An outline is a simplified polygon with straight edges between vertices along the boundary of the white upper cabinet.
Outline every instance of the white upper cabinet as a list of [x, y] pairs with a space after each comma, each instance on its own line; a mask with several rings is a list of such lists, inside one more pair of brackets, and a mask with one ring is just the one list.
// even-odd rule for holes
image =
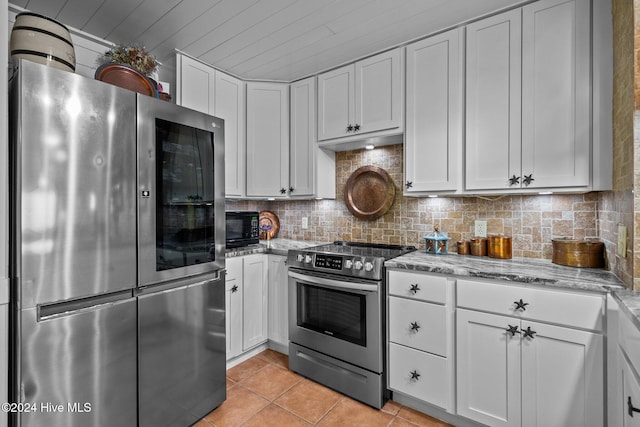
[[215, 81], [215, 116], [222, 118], [225, 122], [225, 193], [227, 197], [241, 197], [245, 195], [246, 182], [245, 153], [245, 82], [216, 70]]
[[322, 141], [337, 138], [357, 139], [360, 135], [380, 131], [393, 130], [397, 133], [402, 131], [402, 98], [403, 66], [402, 49], [398, 48], [332, 71], [318, 75], [318, 140]]
[[590, 0], [541, 0], [516, 10], [481, 20], [467, 26], [466, 97], [466, 191], [471, 192], [478, 190], [506, 190], [510, 192], [531, 189], [589, 191], [591, 182], [591, 154], [590, 113], [591, 97], [590, 73], [591, 65], [590, 42]]
[[[324, 140], [346, 136], [353, 132], [353, 126], [355, 122], [355, 86], [355, 70], [354, 65], [349, 65], [323, 74], [318, 77], [318, 83], [319, 87], [318, 96], [318, 140]], [[350, 130], [346, 129], [351, 126]]]
[[316, 137], [316, 77], [310, 77], [290, 85], [290, 167], [289, 174], [290, 184], [288, 189], [290, 197], [310, 197], [335, 198], [335, 153], [318, 148]]
[[405, 195], [417, 195], [433, 192], [454, 192], [461, 186], [462, 136], [460, 54], [460, 30], [456, 29], [409, 45], [406, 52], [407, 69], [405, 155]]
[[245, 165], [245, 83], [242, 81], [186, 56], [177, 54], [177, 79], [176, 100], [177, 104], [224, 119], [225, 123], [225, 196], [230, 197], [243, 197], [245, 193], [246, 172]]
[[177, 54], [177, 76], [176, 103], [185, 107], [209, 114], [214, 115], [215, 95], [215, 69], [202, 63], [183, 55]]
[[532, 180], [530, 186], [538, 188], [567, 187], [585, 187], [589, 185], [590, 159], [590, 0], [542, 0], [523, 7], [523, 71], [522, 92], [523, 96], [522, 113], [522, 180], [525, 187], [528, 176]]
[[520, 176], [521, 142], [521, 10], [519, 9], [476, 22], [467, 26], [466, 35], [466, 190], [474, 190], [492, 188], [503, 188], [509, 184], [508, 178], [513, 175]]
[[401, 113], [402, 89], [402, 49], [396, 49], [355, 63], [355, 120], [354, 127], [360, 127], [353, 132], [365, 133], [389, 129], [400, 128], [402, 119]]
[[247, 86], [247, 188], [246, 196], [251, 197], [286, 197], [289, 186], [289, 97], [287, 84], [249, 82]]

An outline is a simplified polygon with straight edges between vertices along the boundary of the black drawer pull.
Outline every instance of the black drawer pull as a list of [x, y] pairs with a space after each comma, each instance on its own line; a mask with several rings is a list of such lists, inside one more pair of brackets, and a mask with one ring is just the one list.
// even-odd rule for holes
[[526, 306], [530, 304], [529, 303], [525, 303], [521, 298], [519, 301], [514, 301], [515, 306], [516, 304], [515, 310], [522, 309], [520, 310], [525, 311], [526, 310]]
[[418, 381], [420, 376], [420, 374], [415, 370], [410, 372], [411, 377], [411, 381]]
[[515, 336], [516, 333], [519, 334], [522, 332], [518, 330], [518, 326], [516, 325], [517, 326], [508, 325], [508, 327], [506, 330], [509, 334], [510, 332], [512, 337]]
[[411, 284], [410, 287], [410, 292], [411, 292], [415, 295], [420, 289], [418, 284]]
[[419, 326], [418, 322], [411, 322], [410, 327], [411, 331], [418, 332], [420, 328], [420, 324]]
[[523, 330], [523, 338], [527, 338], [528, 337], [532, 339], [534, 338], [534, 336], [537, 332], [533, 330], [529, 327], [528, 326], [526, 330]]

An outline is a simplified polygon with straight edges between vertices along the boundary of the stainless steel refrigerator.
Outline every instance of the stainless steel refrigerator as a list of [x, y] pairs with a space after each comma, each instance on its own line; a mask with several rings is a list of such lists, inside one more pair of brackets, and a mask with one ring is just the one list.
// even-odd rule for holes
[[23, 426], [188, 426], [225, 400], [224, 223], [224, 123], [219, 119], [75, 74], [20, 59], [10, 83], [10, 248], [11, 304], [10, 327], [10, 395], [16, 411], [10, 414], [11, 424]]

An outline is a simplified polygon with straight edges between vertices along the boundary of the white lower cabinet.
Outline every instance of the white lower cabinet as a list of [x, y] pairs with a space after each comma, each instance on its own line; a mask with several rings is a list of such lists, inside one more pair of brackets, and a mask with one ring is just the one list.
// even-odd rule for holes
[[453, 407], [452, 395], [454, 382], [453, 371], [453, 292], [454, 282], [444, 276], [413, 273], [403, 271], [389, 270], [388, 276], [388, 386], [392, 391], [444, 409], [451, 412]]
[[242, 353], [242, 339], [243, 311], [242, 307], [243, 295], [243, 262], [242, 257], [226, 258], [226, 268], [227, 272], [225, 285], [226, 293], [225, 292], [226, 299], [225, 303], [226, 311], [226, 337], [227, 359], [235, 357]]
[[[541, 306], [551, 305], [555, 299], [572, 294], [558, 291], [537, 290], [530, 288], [520, 288], [529, 298], [517, 299], [508, 293], [518, 286], [501, 286], [504, 294], [490, 284], [481, 282], [459, 281], [456, 331], [457, 351], [457, 411], [459, 415], [490, 426], [604, 426], [604, 350], [601, 330], [588, 331], [570, 327], [545, 323], [545, 316], [555, 317]], [[495, 302], [496, 310], [505, 310], [513, 314], [490, 313], [473, 310], [471, 295], [477, 292], [483, 293], [487, 299]], [[574, 314], [592, 324], [601, 325], [599, 321], [593, 322], [593, 316], [602, 316], [603, 296], [587, 295], [600, 305]], [[541, 313], [538, 319], [535, 313]], [[585, 294], [574, 294], [579, 297]]]
[[623, 399], [623, 427], [640, 427], [640, 380], [634, 370], [629, 361], [623, 356], [621, 358], [622, 383]]
[[449, 406], [448, 394], [451, 387], [447, 370], [447, 358], [431, 354], [393, 343], [389, 343], [389, 350], [389, 388], [428, 403], [444, 408]]
[[244, 281], [243, 298], [243, 351], [267, 341], [268, 313], [268, 270], [267, 255], [263, 254], [255, 254], [243, 257], [243, 277]]
[[288, 291], [287, 293], [288, 282], [286, 260], [285, 256], [268, 254], [268, 261], [269, 286], [268, 293], [268, 338], [270, 342], [275, 344], [282, 350], [288, 348]]
[[610, 410], [622, 410], [622, 425], [625, 427], [640, 427], [640, 330], [632, 321], [624, 311], [620, 309], [619, 333], [618, 337], [619, 345], [618, 355], [619, 361], [619, 368], [621, 372], [620, 384], [622, 391], [621, 402], [616, 402], [620, 405], [616, 408], [610, 408]]
[[227, 258], [226, 263], [227, 274], [226, 279], [226, 330], [227, 360], [231, 359], [256, 346], [267, 341], [268, 309], [267, 305], [268, 293], [268, 272], [267, 254], [255, 254], [246, 256]]

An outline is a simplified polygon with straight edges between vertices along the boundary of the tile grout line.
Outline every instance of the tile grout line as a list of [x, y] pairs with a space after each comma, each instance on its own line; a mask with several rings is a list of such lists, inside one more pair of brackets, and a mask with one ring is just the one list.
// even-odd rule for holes
[[342, 402], [347, 398], [345, 396], [341, 396], [332, 407], [329, 408], [318, 420], [314, 425], [315, 426], [317, 426], [323, 419], [327, 417], [327, 415], [331, 412]]

